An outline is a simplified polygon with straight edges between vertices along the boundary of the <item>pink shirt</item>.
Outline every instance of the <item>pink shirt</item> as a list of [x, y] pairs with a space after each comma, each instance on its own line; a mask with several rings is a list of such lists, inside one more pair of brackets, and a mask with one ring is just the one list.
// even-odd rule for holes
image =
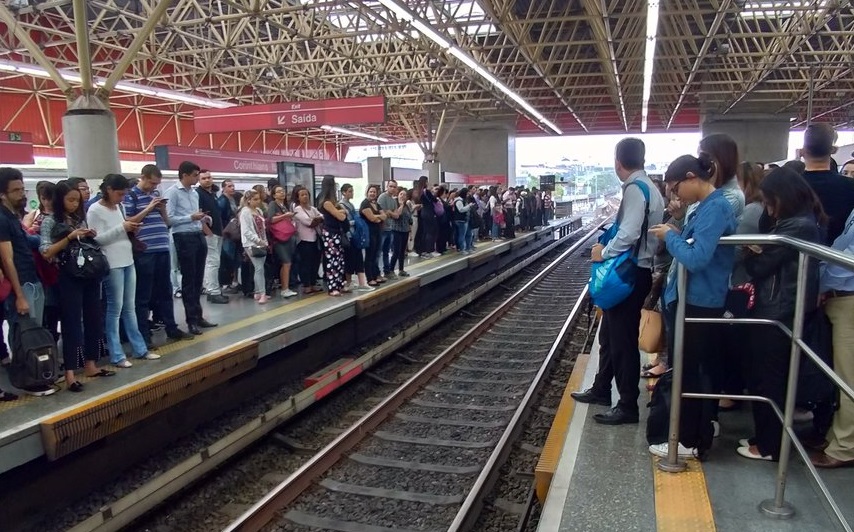
[[294, 209], [295, 214], [294, 219], [300, 241], [315, 242], [317, 239], [317, 231], [315, 227], [310, 227], [310, 224], [313, 218], [322, 216], [318, 210], [314, 206], [310, 206], [307, 210], [297, 204]]

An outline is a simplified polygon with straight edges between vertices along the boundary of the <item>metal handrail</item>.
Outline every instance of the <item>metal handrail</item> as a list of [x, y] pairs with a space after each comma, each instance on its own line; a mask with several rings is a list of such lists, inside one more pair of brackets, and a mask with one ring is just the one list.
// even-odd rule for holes
[[[816, 258], [854, 271], [854, 258], [828, 247], [781, 235], [735, 235], [720, 238], [720, 245], [783, 245], [798, 251], [798, 265], [795, 310], [793, 326], [791, 330], [778, 320], [746, 318], [686, 318], [687, 273], [683, 264], [677, 262], [677, 302], [672, 359], [673, 376], [668, 447], [668, 457], [659, 462], [659, 469], [668, 472], [677, 472], [686, 470], [686, 464], [678, 460], [679, 424], [682, 399], [724, 399], [761, 401], [771, 405], [772, 409], [783, 425], [783, 430], [774, 498], [762, 501], [759, 508], [767, 515], [779, 518], [789, 518], [795, 514], [795, 509], [785, 501], [785, 491], [792, 443], [805, 463], [810, 474], [839, 522], [847, 532], [854, 532], [825, 484], [822, 480], [793, 429], [793, 423], [801, 354], [802, 350], [840, 390], [854, 401], [854, 389], [840, 378], [803, 340], [807, 290], [806, 276], [809, 258]], [[775, 326], [790, 338], [791, 344], [787, 390], [783, 412], [770, 398], [752, 395], [682, 393], [685, 322], [690, 323], [718, 323]]]

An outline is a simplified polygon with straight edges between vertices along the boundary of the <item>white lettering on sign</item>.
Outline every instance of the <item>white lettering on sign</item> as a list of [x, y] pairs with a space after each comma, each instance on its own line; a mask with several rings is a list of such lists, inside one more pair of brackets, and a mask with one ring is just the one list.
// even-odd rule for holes
[[253, 171], [261, 173], [275, 173], [275, 166], [269, 163], [258, 161], [248, 161], [234, 160], [233, 165], [234, 169], [240, 171]]
[[300, 115], [298, 114], [291, 115], [291, 123], [294, 125], [301, 125], [314, 124], [318, 122], [318, 118], [317, 115], [309, 113], [309, 114]]
[[301, 104], [297, 103], [293, 103], [292, 105], [291, 103], [291, 110], [297, 110], [301, 109]]

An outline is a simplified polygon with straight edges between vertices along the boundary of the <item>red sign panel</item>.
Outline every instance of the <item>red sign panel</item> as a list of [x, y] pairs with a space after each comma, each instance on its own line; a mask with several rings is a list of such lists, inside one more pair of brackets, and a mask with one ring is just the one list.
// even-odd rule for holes
[[503, 175], [469, 175], [466, 181], [467, 184], [472, 185], [503, 185], [507, 183], [507, 178]]
[[5, 164], [35, 164], [32, 135], [28, 133], [19, 133], [2, 131], [0, 134], [0, 163]]
[[196, 133], [228, 133], [237, 131], [303, 129], [324, 126], [384, 123], [386, 119], [386, 103], [385, 96], [296, 102], [243, 106], [221, 109], [207, 109], [194, 111], [193, 121]]
[[277, 174], [277, 162], [291, 162], [311, 164], [315, 165], [315, 175], [320, 176], [328, 174], [343, 178], [362, 178], [362, 166], [357, 163], [348, 163], [337, 161], [329, 161], [286, 156], [245, 152], [234, 152], [210, 149], [173, 146], [155, 146], [155, 157], [157, 165], [162, 169], [177, 170], [181, 162], [190, 160], [202, 168], [215, 172], [221, 172], [245, 174]]

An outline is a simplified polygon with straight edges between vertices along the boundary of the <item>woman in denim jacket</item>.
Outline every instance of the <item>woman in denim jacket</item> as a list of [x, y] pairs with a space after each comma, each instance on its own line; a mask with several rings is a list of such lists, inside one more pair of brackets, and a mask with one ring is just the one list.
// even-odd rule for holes
[[[679, 295], [675, 281], [668, 284], [665, 289], [664, 303], [671, 311], [666, 315], [674, 317], [677, 298], [686, 298], [686, 317], [718, 318], [723, 315], [729, 277], [734, 264], [734, 248], [718, 244], [720, 237], [734, 234], [737, 224], [733, 210], [723, 192], [714, 186], [713, 162], [709, 156], [702, 154], [699, 158], [687, 154], [678, 158], [668, 167], [664, 180], [684, 203], [697, 203], [697, 208], [689, 215], [681, 233], [674, 226], [662, 224], [651, 227], [650, 232], [665, 242], [668, 251], [676, 262], [680, 263], [688, 270], [687, 293]], [[685, 392], [713, 392], [720, 389], [721, 372], [718, 348], [719, 337], [718, 326], [686, 323], [684, 331], [683, 388]], [[702, 456], [711, 445], [713, 434], [712, 420], [716, 412], [717, 401], [686, 400], [681, 405], [679, 456]], [[666, 456], [668, 450], [665, 444], [650, 445], [650, 452], [659, 456]], [[668, 338], [668, 345], [673, 345], [673, 338]], [[672, 323], [668, 331], [675, 330]]]

